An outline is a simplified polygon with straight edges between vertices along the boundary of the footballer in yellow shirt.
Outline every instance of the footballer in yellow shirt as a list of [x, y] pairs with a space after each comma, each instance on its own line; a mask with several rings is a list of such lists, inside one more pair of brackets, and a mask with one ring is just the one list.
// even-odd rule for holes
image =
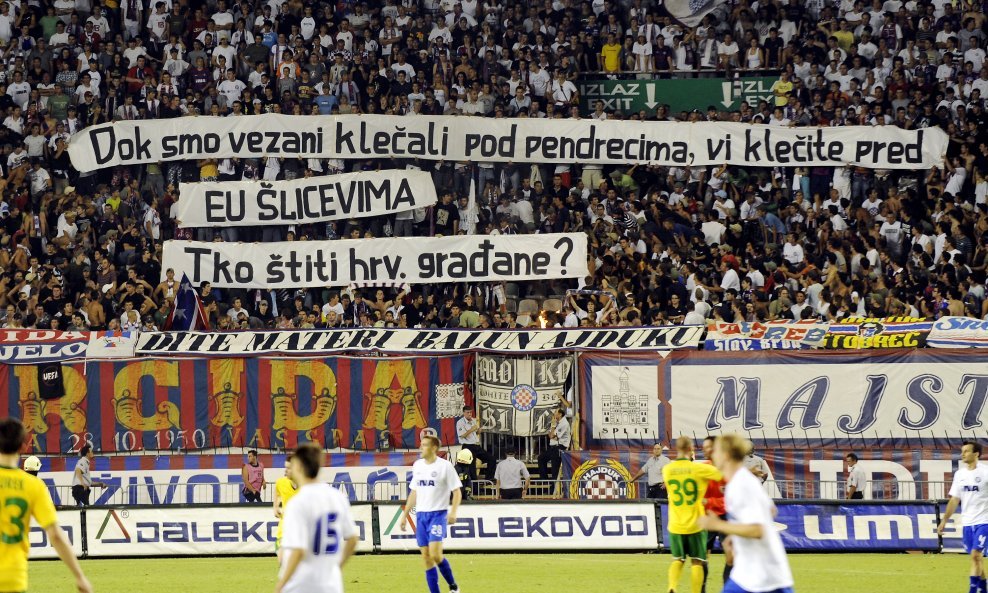
[[276, 552], [280, 564], [281, 558], [281, 543], [283, 531], [284, 511], [285, 506], [289, 501], [297, 492], [298, 486], [291, 477], [291, 463], [292, 456], [291, 454], [286, 457], [286, 462], [285, 475], [275, 481], [275, 493], [273, 502], [274, 514], [279, 520], [276, 536]]
[[46, 487], [40, 479], [18, 468], [19, 453], [25, 441], [26, 432], [19, 420], [11, 418], [0, 419], [0, 593], [19, 593], [28, 591], [28, 558], [30, 546], [29, 537], [32, 520], [46, 532], [52, 546], [74, 574], [79, 593], [92, 593], [92, 587], [84, 575], [64, 533], [58, 526], [55, 507]]
[[692, 593], [700, 593], [703, 586], [703, 567], [706, 560], [706, 535], [699, 525], [699, 519], [704, 513], [704, 497], [709, 483], [723, 480], [721, 472], [711, 465], [693, 462], [694, 447], [691, 439], [682, 435], [676, 442], [677, 459], [664, 466], [662, 471], [668, 494], [670, 547], [673, 559], [669, 569], [669, 582], [668, 591], [674, 592], [687, 558], [692, 560], [690, 581]]

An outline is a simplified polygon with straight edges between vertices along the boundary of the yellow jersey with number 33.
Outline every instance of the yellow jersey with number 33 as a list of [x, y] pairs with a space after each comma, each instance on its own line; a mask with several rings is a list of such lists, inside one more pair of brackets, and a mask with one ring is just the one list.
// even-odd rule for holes
[[677, 459], [663, 467], [662, 473], [668, 494], [669, 518], [668, 528], [670, 533], [683, 535], [693, 534], [701, 531], [698, 521], [704, 512], [704, 495], [710, 482], [723, 479], [721, 472], [711, 465], [698, 463], [687, 459]]
[[55, 507], [44, 483], [38, 478], [19, 469], [0, 466], [0, 591], [20, 592], [27, 591], [28, 575], [29, 536], [32, 519], [41, 528], [46, 529], [57, 522]]

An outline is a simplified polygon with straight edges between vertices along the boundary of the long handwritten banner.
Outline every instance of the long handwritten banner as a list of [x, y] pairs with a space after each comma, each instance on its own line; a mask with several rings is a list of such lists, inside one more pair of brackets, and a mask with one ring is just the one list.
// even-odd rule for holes
[[414, 284], [451, 282], [514, 281], [531, 279], [576, 278], [587, 276], [587, 235], [583, 233], [559, 233], [555, 234], [479, 236], [473, 235], [427, 238], [402, 238], [256, 243], [220, 243], [170, 240], [165, 242], [162, 268], [186, 274], [195, 285], [207, 281], [218, 287], [260, 288], [271, 289], [322, 286], [338, 286], [367, 281]]
[[144, 332], [138, 337], [137, 353], [142, 356], [190, 355], [199, 356], [261, 355], [266, 354], [311, 355], [349, 352], [414, 353], [443, 354], [469, 351], [511, 353], [539, 353], [578, 350], [639, 351], [666, 351], [677, 348], [696, 348], [703, 332], [701, 325], [633, 328], [591, 329], [488, 330], [406, 329], [365, 328], [346, 330], [316, 330], [226, 333], [208, 332]]
[[472, 356], [389, 359], [349, 358], [340, 357], [310, 360], [246, 358], [151, 360], [62, 365], [67, 395], [59, 400], [43, 401], [38, 396], [37, 367], [0, 365], [0, 393], [6, 394], [8, 404], [0, 415], [21, 417], [30, 434], [31, 450], [53, 454], [71, 451], [90, 441], [102, 452], [226, 447], [293, 448], [303, 442], [316, 442], [327, 448], [375, 450], [385, 431], [394, 448], [415, 448], [422, 428], [433, 427], [445, 442], [455, 437], [455, 419], [472, 400], [469, 381]]
[[268, 182], [241, 181], [188, 183], [181, 186], [176, 217], [181, 227], [211, 227], [304, 224], [393, 214], [432, 205], [438, 202], [435, 187], [429, 172], [408, 170], [386, 170]]
[[667, 166], [699, 166], [724, 164], [771, 166], [842, 166], [850, 164], [871, 168], [924, 169], [942, 163], [949, 139], [940, 129], [905, 130], [892, 126], [861, 126], [789, 128], [722, 122], [696, 123], [558, 119], [476, 119], [468, 117], [422, 116], [413, 118], [383, 115], [297, 116], [268, 114], [236, 117], [204, 117], [112, 122], [87, 128], [73, 136], [68, 149], [73, 166], [83, 173], [112, 166], [188, 159], [283, 156], [318, 158], [416, 158], [425, 160], [560, 163], [657, 164]]

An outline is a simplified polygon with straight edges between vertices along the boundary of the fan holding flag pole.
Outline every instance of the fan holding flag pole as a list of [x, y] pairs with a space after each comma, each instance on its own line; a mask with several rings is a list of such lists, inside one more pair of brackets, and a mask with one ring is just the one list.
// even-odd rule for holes
[[728, 4], [726, 0], [666, 0], [661, 5], [660, 11], [663, 10], [671, 17], [683, 25], [690, 28], [696, 27], [702, 22], [703, 18], [712, 12], [720, 6]]
[[200, 330], [210, 330], [209, 322], [199, 293], [192, 285], [187, 276], [183, 274], [173, 308], [164, 325], [165, 330], [183, 331]]

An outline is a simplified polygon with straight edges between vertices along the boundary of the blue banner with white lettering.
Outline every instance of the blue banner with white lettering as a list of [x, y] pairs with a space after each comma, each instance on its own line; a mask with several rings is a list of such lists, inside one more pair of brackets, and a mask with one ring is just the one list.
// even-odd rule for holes
[[940, 547], [936, 530], [938, 512], [934, 503], [916, 502], [896, 504], [779, 504], [776, 524], [787, 550], [796, 551], [938, 551]]

